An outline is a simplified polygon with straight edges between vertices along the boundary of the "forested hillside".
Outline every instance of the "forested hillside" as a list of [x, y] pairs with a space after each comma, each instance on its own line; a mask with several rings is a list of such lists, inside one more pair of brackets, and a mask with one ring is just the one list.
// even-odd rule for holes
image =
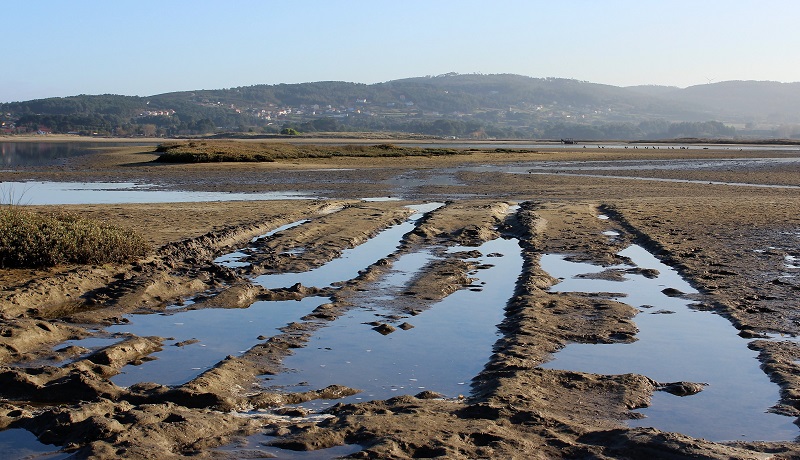
[[0, 120], [4, 133], [52, 132], [126, 136], [170, 136], [236, 132], [259, 133], [302, 133], [352, 131], [396, 131], [447, 137], [557, 139], [567, 137], [586, 139], [651, 139], [671, 137], [724, 137], [743, 136], [800, 137], [800, 83], [752, 82], [724, 82], [685, 88], [646, 86], [624, 88], [574, 80], [551, 78], [541, 79], [515, 75], [444, 74], [368, 85], [342, 82], [263, 85], [214, 90], [185, 91], [142, 97], [110, 95], [84, 95], [0, 104]]

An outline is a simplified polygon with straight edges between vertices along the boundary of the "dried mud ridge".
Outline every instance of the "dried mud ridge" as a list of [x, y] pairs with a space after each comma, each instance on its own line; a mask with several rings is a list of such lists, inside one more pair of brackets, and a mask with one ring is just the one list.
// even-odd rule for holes
[[[644, 224], [634, 210], [595, 203], [560, 204], [525, 201], [518, 209], [497, 201], [456, 201], [426, 214], [405, 237], [395, 253], [363, 269], [357, 277], [333, 287], [294, 286], [271, 291], [252, 283], [259, 274], [305, 271], [338, 257], [343, 249], [357, 246], [391, 225], [404, 221], [412, 211], [397, 202], [371, 203], [344, 201], [311, 203], [288, 209], [283, 219], [232, 228], [162, 247], [154, 256], [132, 265], [76, 268], [7, 288], [2, 292], [0, 343], [0, 428], [23, 428], [81, 458], [123, 458], [181, 457], [218, 458], [260, 455], [257, 450], [218, 452], [212, 449], [258, 432], [276, 436], [274, 446], [296, 450], [316, 450], [344, 444], [358, 444], [363, 448], [351, 458], [796, 458], [800, 453], [795, 443], [747, 443], [721, 444], [646, 428], [628, 429], [623, 423], [649, 404], [654, 390], [686, 396], [702, 390], [702, 382], [656, 382], [642, 375], [601, 375], [538, 368], [568, 342], [609, 343], [635, 341], [634, 308], [607, 298], [546, 292], [555, 280], [541, 270], [537, 261], [542, 253], [557, 252], [604, 264], [620, 262], [617, 252], [634, 240], [645, 245], [681, 271], [703, 291], [703, 304], [731, 318], [743, 334], [769, 330], [793, 332], [791, 312], [771, 309], [768, 323], [759, 322], [761, 309], [721, 293], [721, 284], [735, 282], [738, 272], [725, 261], [693, 263], [705, 253], [686, 249]], [[315, 399], [339, 399], [359, 391], [337, 385], [291, 394], [261, 391], [257, 376], [282, 372], [282, 359], [306, 344], [313, 334], [354, 307], [354, 299], [390, 268], [396, 257], [426, 247], [474, 246], [501, 236], [519, 238], [525, 263], [513, 297], [508, 302], [493, 356], [473, 382], [471, 396], [449, 400], [430, 392], [356, 404], [336, 404], [321, 418], [308, 418], [303, 410], [284, 407]], [[92, 336], [90, 328], [124, 322], [126, 313], [157, 312], [192, 299], [183, 309], [246, 308], [257, 300], [299, 299], [311, 295], [327, 296], [331, 300], [240, 355], [228, 357], [187, 383], [171, 387], [145, 382], [122, 388], [108, 380], [125, 366], [143, 361], [164, 346], [164, 338], [132, 336], [93, 353], [74, 347], [52, 351], [63, 340]], [[409, 283], [392, 319], [375, 323], [376, 333], [392, 334], [396, 328], [413, 327], [413, 316], [451, 293], [470, 285], [474, 251], [463, 251], [437, 261]], [[779, 411], [797, 417], [800, 413], [796, 342], [753, 341], [769, 374], [783, 388]], [[248, 267], [228, 268], [212, 263], [217, 256], [249, 245]], [[772, 283], [755, 292], [783, 295], [797, 289], [795, 285]], [[310, 222], [249, 243], [253, 238], [282, 225], [304, 219]], [[611, 242], [602, 231], [621, 232]], [[612, 216], [608, 221], [596, 218], [600, 212]]]

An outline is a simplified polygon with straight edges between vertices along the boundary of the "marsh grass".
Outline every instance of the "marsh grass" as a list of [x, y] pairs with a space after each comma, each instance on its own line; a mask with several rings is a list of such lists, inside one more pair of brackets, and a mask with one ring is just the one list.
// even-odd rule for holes
[[75, 214], [62, 212], [37, 212], [15, 204], [5, 204], [0, 206], [0, 268], [44, 268], [66, 263], [87, 264], [100, 264], [114, 262], [124, 262], [146, 255], [149, 250], [149, 245], [138, 233], [81, 217]]
[[324, 145], [305, 145], [225, 141], [191, 141], [159, 144], [156, 151], [162, 154], [154, 161], [163, 162], [192, 163], [219, 162], [273, 162], [279, 160], [309, 158], [353, 157], [390, 157], [464, 155], [472, 152], [461, 149], [404, 147], [391, 144], [330, 146]]

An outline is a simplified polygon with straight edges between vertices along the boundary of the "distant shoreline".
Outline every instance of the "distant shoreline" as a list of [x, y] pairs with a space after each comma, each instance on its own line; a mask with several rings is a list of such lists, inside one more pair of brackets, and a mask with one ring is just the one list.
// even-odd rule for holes
[[84, 136], [64, 134], [48, 134], [44, 135], [4, 135], [0, 136], [0, 142], [72, 142], [125, 143], [159, 143], [169, 139], [159, 138], [143, 138], [113, 137], [104, 137]]

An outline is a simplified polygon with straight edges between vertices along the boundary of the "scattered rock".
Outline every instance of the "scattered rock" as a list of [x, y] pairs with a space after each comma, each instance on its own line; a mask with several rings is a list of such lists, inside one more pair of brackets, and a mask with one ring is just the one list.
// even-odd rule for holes
[[396, 331], [396, 328], [390, 325], [385, 323], [382, 323], [372, 328], [376, 331], [382, 334], [383, 335], [387, 335], [392, 333]]
[[672, 297], [679, 297], [685, 295], [685, 293], [677, 289], [673, 288], [666, 288], [661, 291], [661, 292], [667, 296]]
[[439, 393], [428, 390], [419, 393], [414, 396], [417, 397], [415, 398], [428, 400], [429, 399], [439, 399], [444, 398], [444, 395], [443, 395]]
[[702, 391], [709, 384], [703, 383], [697, 383], [680, 381], [682, 382], [660, 383], [655, 387], [659, 391], [663, 391], [678, 396], [687, 396], [696, 394]]
[[278, 415], [288, 416], [293, 417], [306, 417], [310, 412], [310, 410], [300, 407], [285, 407], [283, 408], [279, 408], [274, 410], [273, 412]]

